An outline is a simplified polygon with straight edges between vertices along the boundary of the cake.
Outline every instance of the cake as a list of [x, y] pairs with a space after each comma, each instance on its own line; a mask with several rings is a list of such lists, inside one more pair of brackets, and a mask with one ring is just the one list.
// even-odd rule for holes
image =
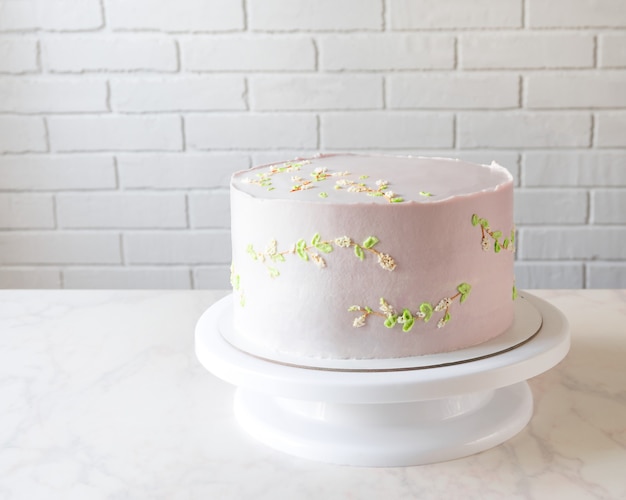
[[232, 246], [231, 282], [233, 289], [232, 333], [228, 341], [245, 351], [266, 358], [362, 360], [411, 357], [453, 351], [483, 343], [503, 333], [513, 323], [515, 291], [513, 269], [515, 238], [513, 219], [513, 180], [508, 170], [496, 164], [480, 165], [453, 159], [340, 154], [328, 155], [257, 167], [233, 174], [230, 187]]

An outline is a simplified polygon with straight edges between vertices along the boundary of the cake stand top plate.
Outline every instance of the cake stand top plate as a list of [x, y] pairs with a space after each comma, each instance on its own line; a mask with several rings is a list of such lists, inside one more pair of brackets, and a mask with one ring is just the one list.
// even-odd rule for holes
[[220, 324], [232, 314], [230, 305], [231, 295], [217, 302], [203, 314], [196, 326], [196, 353], [201, 363], [213, 374], [232, 384], [262, 393], [282, 397], [305, 400], [351, 403], [383, 403], [404, 402], [436, 399], [508, 386], [535, 376], [551, 368], [563, 359], [568, 352], [570, 339], [567, 320], [559, 310], [547, 302], [525, 291], [522, 296], [534, 306], [541, 316], [542, 322], [540, 329], [530, 340], [510, 350], [488, 357], [437, 367], [398, 370], [340, 371], [291, 366], [258, 358], [239, 350], [226, 341], [220, 332]]

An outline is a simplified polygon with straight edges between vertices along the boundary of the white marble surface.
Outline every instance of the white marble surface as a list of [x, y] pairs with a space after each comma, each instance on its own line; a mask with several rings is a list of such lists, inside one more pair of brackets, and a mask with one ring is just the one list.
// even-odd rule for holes
[[193, 291], [0, 291], [0, 499], [270, 499], [435, 498], [458, 499], [626, 498], [626, 291], [532, 291], [562, 309], [572, 325], [571, 353], [560, 365], [530, 381], [536, 407], [528, 428], [503, 445], [474, 456], [441, 464], [404, 468], [357, 468], [328, 465], [292, 458], [258, 444], [238, 429], [232, 414], [233, 388], [205, 371], [195, 359], [193, 344], [194, 323], [206, 308], [225, 293]]

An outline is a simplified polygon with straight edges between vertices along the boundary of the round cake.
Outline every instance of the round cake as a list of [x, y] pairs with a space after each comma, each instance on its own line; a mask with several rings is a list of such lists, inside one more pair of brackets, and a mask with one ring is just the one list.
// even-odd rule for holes
[[233, 333], [229, 341], [254, 355], [280, 360], [283, 355], [304, 359], [364, 359], [409, 357], [453, 351], [485, 342], [503, 333], [513, 322], [515, 293], [513, 270], [515, 239], [513, 220], [513, 180], [508, 171], [497, 164], [479, 165], [453, 159], [364, 155], [329, 155], [257, 167], [233, 174], [231, 184]]

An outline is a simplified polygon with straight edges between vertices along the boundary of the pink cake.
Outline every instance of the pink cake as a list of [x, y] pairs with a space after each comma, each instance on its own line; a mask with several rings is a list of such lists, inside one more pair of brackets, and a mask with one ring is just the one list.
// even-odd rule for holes
[[231, 182], [232, 239], [233, 331], [231, 342], [252, 354], [280, 360], [283, 355], [305, 359], [361, 359], [410, 357], [457, 350], [484, 342], [501, 334], [513, 323], [514, 268], [513, 181], [508, 171], [495, 163], [487, 166], [449, 159], [358, 155], [331, 155], [259, 167], [236, 173]]

